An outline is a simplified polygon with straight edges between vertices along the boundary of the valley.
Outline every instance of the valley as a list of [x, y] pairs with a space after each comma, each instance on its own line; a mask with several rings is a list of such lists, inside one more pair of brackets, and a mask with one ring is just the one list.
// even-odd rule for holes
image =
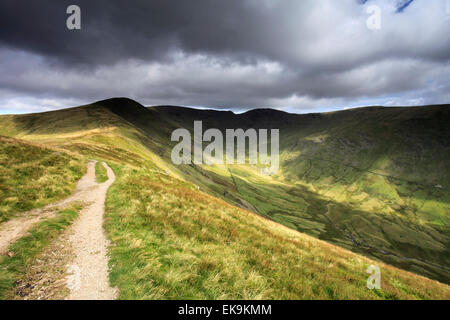
[[[177, 299], [281, 299], [317, 298], [344, 299], [378, 298], [385, 299], [448, 297], [450, 278], [450, 223], [450, 157], [449, 106], [398, 108], [371, 107], [331, 113], [299, 115], [267, 109], [254, 110], [243, 114], [176, 107], [145, 107], [129, 99], [122, 98], [100, 101], [91, 105], [38, 114], [0, 116], [0, 135], [12, 138], [2, 138], [2, 148], [11, 139], [57, 152], [56, 157], [72, 157], [73, 172], [79, 177], [84, 173], [84, 164], [90, 159], [107, 162], [118, 178], [107, 192], [105, 229], [111, 242], [110, 282], [121, 290], [119, 298]], [[193, 123], [202, 120], [204, 128], [280, 129], [280, 171], [274, 175], [263, 175], [258, 165], [173, 165], [170, 151], [177, 143], [170, 140], [173, 129], [184, 128], [193, 132]], [[366, 268], [375, 263], [382, 267], [383, 291], [370, 291], [365, 288]], [[1, 213], [0, 220], [6, 220], [20, 213], [15, 207], [6, 207]], [[45, 191], [41, 206], [65, 196]], [[11, 173], [4, 171], [2, 181], [10, 181]], [[12, 196], [6, 193], [1, 202], [3, 207]], [[64, 179], [69, 190], [76, 180]]]

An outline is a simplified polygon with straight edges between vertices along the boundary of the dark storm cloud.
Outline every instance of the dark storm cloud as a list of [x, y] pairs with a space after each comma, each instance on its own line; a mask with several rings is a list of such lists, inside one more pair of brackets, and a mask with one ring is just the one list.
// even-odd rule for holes
[[[256, 45], [262, 36], [260, 27], [269, 21], [261, 21], [264, 17], [242, 0], [206, 0], [184, 1], [153, 0], [117, 1], [98, 0], [94, 1], [80, 1], [52, 0], [31, 1], [19, 6], [17, 0], [1, 0], [0, 5], [0, 40], [3, 45], [25, 50], [48, 56], [67, 63], [102, 64], [112, 63], [125, 58], [156, 59], [164, 59], [168, 50], [175, 48], [196, 52], [209, 52], [221, 54], [231, 54], [245, 58], [256, 53], [251, 46]], [[75, 3], [80, 6], [82, 11], [82, 31], [72, 32], [65, 27], [66, 16], [66, 7]]]
[[[363, 101], [404, 103], [422, 101], [427, 103], [448, 102], [450, 43], [447, 33], [449, 25], [443, 0], [426, 1], [356, 0], [333, 1], [329, 0], [191, 0], [78, 1], [54, 0], [24, 1], [0, 0], [0, 108], [8, 111], [31, 102], [38, 109], [50, 101], [56, 107], [63, 106], [62, 101], [84, 102], [118, 95], [131, 97], [148, 104], [176, 104], [239, 108], [264, 106], [308, 108], [353, 104]], [[73, 31], [66, 29], [66, 8], [74, 3], [81, 7], [82, 30]], [[367, 6], [376, 4], [382, 9], [382, 29], [375, 32], [366, 28]]]
[[[287, 0], [281, 1], [259, 0], [196, 0], [192, 1], [166, 0], [144, 0], [122, 1], [100, 0], [93, 1], [83, 0], [47, 0], [31, 1], [19, 6], [17, 0], [1, 0], [0, 5], [0, 44], [38, 53], [67, 63], [104, 64], [112, 63], [125, 58], [164, 60], [171, 49], [178, 48], [188, 52], [221, 55], [243, 60], [250, 63], [259, 57], [286, 62], [306, 62], [308, 56], [300, 49], [309, 50], [308, 45], [314, 38], [323, 37], [325, 33], [340, 32], [339, 28], [329, 30], [347, 17], [337, 14], [333, 25], [327, 25], [326, 16], [319, 17], [310, 24], [311, 14], [319, 6], [321, 1], [309, 1]], [[407, 49], [416, 49], [415, 54], [431, 59], [444, 60], [449, 59], [448, 46], [442, 47], [442, 43], [434, 43], [430, 48], [414, 48], [394, 45], [386, 50], [371, 50], [371, 54], [359, 55], [351, 55], [351, 59], [339, 59], [354, 64], [355, 58], [362, 61], [389, 56], [400, 57], [407, 53]], [[75, 3], [82, 8], [83, 31], [73, 32], [65, 28], [66, 8]], [[335, 70], [340, 70], [340, 65], [334, 58], [331, 62]], [[366, 48], [357, 48], [366, 54]]]

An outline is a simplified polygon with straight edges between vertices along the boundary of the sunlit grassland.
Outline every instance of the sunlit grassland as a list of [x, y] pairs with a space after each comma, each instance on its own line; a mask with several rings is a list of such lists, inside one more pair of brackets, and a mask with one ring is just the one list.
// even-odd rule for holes
[[[119, 177], [109, 191], [106, 204], [107, 218], [105, 225], [112, 242], [110, 249], [112, 270], [110, 276], [112, 283], [120, 288], [120, 299], [438, 299], [448, 299], [450, 292], [447, 286], [362, 257], [337, 247], [296, 232], [215, 198], [199, 192], [196, 187], [156, 171], [112, 165]], [[371, 264], [382, 265], [383, 290], [371, 291], [366, 288], [366, 268]]]
[[20, 239], [10, 246], [9, 249], [15, 256], [0, 256], [0, 300], [13, 298], [14, 294], [14, 287], [17, 281], [23, 280], [26, 271], [32, 263], [34, 258], [46, 248], [51, 242], [54, 239], [66, 229], [77, 217], [81, 207], [77, 205], [72, 208], [65, 209], [57, 213], [56, 216], [45, 220], [39, 223], [30, 230], [28, 235]]
[[83, 158], [68, 154], [61, 151], [23, 141], [0, 136], [0, 222], [6, 221], [16, 214], [21, 212], [40, 207], [64, 198], [72, 192], [78, 179], [85, 173], [85, 164]]
[[97, 162], [95, 166], [96, 182], [98, 183], [102, 183], [108, 180], [107, 172], [105, 167], [104, 167], [102, 162]]
[[[448, 191], [450, 154], [445, 133], [432, 131], [446, 118], [421, 109], [368, 109], [318, 115], [292, 115], [278, 123], [277, 117], [258, 119], [247, 115], [213, 114], [169, 108], [165, 112], [122, 106], [123, 100], [113, 102], [113, 108], [97, 105], [36, 115], [0, 117], [0, 132], [47, 144], [79, 154], [88, 159], [108, 162], [118, 177], [107, 196], [108, 233], [113, 241], [111, 249], [113, 261], [112, 281], [122, 290], [122, 298], [240, 298], [415, 298], [448, 297], [448, 287], [384, 265], [379, 260], [447, 283], [449, 279], [449, 238], [450, 196]], [[280, 128], [281, 171], [273, 177], [261, 176], [258, 169], [250, 166], [173, 166], [170, 159], [172, 129], [179, 127], [192, 128], [193, 121], [203, 118], [213, 127], [234, 128], [248, 126], [270, 127], [273, 120]], [[365, 288], [365, 269], [369, 262], [382, 266], [383, 292], [368, 292]], [[410, 258], [406, 260], [355, 246], [348, 237], [349, 233], [366, 245]], [[300, 234], [296, 230], [377, 260], [375, 262]], [[289, 227], [293, 231], [261, 219], [237, 207], [241, 207]], [[114, 108], [122, 112], [131, 110], [131, 114], [113, 115]]]
[[[257, 168], [232, 166], [225, 170], [202, 166], [184, 166], [180, 168], [186, 179], [198, 185], [204, 190], [233, 204], [250, 210], [297, 230], [366, 255], [444, 282], [449, 283], [450, 265], [450, 193], [448, 187], [450, 183], [450, 153], [448, 124], [450, 112], [448, 106], [403, 108], [363, 108], [339, 112], [305, 115], [291, 115], [270, 111], [258, 110], [235, 116], [223, 112], [219, 118], [214, 112], [164, 108], [155, 109], [167, 118], [177, 121], [176, 126], [191, 129], [193, 121], [203, 119], [203, 128], [280, 128], [280, 172], [269, 180], [261, 176]], [[329, 204], [334, 208], [329, 214], [332, 223], [324, 217]], [[363, 245], [357, 246], [349, 239], [349, 233]], [[363, 246], [377, 248], [373, 250], [362, 249]], [[390, 253], [381, 254], [379, 250]]]
[[[448, 281], [448, 263], [450, 256], [448, 250], [448, 226], [431, 225], [414, 214], [401, 214], [391, 209], [389, 205], [367, 194], [357, 192], [357, 185], [353, 191], [334, 185], [335, 191], [331, 186], [321, 188], [319, 183], [312, 184], [299, 181], [295, 183], [262, 177], [250, 170], [235, 166], [229, 168], [228, 174], [233, 185], [233, 196], [242, 200], [235, 203], [241, 207], [249, 208], [253, 211], [291, 228], [329, 242], [414, 272], [444, 281]], [[383, 183], [388, 179], [369, 173], [369, 179]], [[221, 175], [222, 180], [226, 178], [226, 171], [212, 170]], [[359, 201], [352, 200], [359, 195], [364, 195]], [[443, 210], [447, 202], [439, 202]], [[364, 181], [362, 185], [370, 185]], [[354, 240], [361, 245], [356, 246]], [[389, 188], [397, 185], [393, 183]], [[374, 248], [367, 251], [367, 247]], [[429, 200], [425, 203], [433, 203]]]

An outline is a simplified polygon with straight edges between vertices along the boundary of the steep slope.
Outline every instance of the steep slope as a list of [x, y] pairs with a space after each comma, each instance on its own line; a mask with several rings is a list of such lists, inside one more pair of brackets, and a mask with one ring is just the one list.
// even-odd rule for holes
[[6, 221], [15, 215], [22, 212], [36, 208], [42, 207], [49, 203], [54, 202], [68, 196], [74, 190], [76, 181], [84, 174], [84, 163], [82, 158], [63, 153], [59, 150], [15, 139], [0, 136], [0, 222]]
[[[326, 114], [295, 115], [272, 110], [257, 110], [238, 115], [231, 112], [205, 111], [175, 107], [160, 107], [148, 108], [128, 99], [111, 99], [86, 106], [42, 114], [0, 117], [0, 134], [9, 134], [31, 140], [40, 141], [125, 167], [150, 168], [152, 174], [168, 174], [194, 184], [202, 191], [302, 232], [363, 254], [441, 281], [449, 283], [449, 196], [448, 192], [449, 170], [448, 120], [449, 106], [413, 108], [366, 108]], [[202, 120], [205, 128], [280, 128], [281, 158], [282, 169], [278, 175], [270, 177], [261, 176], [256, 168], [249, 166], [172, 166], [170, 159], [171, 146], [170, 135], [175, 128], [184, 127], [192, 130], [194, 120]]]
[[[285, 227], [199, 191], [195, 185], [178, 180], [143, 163], [137, 168], [118, 165], [113, 167], [119, 177], [108, 193], [106, 229], [112, 240], [111, 255], [112, 270], [111, 275], [112, 284], [120, 288], [120, 298], [125, 299], [439, 299], [449, 299], [450, 290], [447, 286], [369, 259]], [[369, 290], [366, 286], [367, 274], [365, 269], [374, 264], [381, 268], [382, 290]]]
[[[184, 182], [164, 173], [143, 154], [133, 153], [131, 146], [123, 144], [106, 155], [119, 180], [110, 187], [107, 198], [105, 227], [112, 242], [109, 250], [112, 268], [110, 277], [113, 286], [118, 286], [121, 299], [179, 299], [183, 298], [212, 299], [239, 298], [244, 299], [449, 299], [450, 288], [443, 284], [371, 260], [287, 228], [198, 191], [195, 185]], [[22, 287], [18, 290], [32, 290], [25, 286], [28, 282], [12, 281], [21, 278], [28, 269], [33, 267], [31, 256], [50, 250], [44, 257], [49, 265], [54, 265], [54, 250], [61, 246], [52, 242], [76, 218], [76, 212], [69, 210], [56, 218], [43, 222], [34, 228], [30, 234], [13, 245], [13, 251], [20, 253], [13, 257], [0, 257], [0, 263], [8, 273], [2, 273], [1, 289], [8, 283], [19, 283]], [[370, 290], [366, 288], [367, 266], [377, 264], [382, 270], [382, 290]], [[90, 156], [101, 159], [110, 146], [105, 143], [100, 150], [98, 144], [90, 149], [80, 149], [82, 153], [87, 150]], [[133, 165], [115, 155], [115, 151], [135, 157]], [[105, 141], [109, 141], [110, 131], [105, 131]]]
[[322, 114], [294, 115], [272, 110], [255, 110], [239, 115], [228, 112], [206, 111], [167, 107], [150, 108], [165, 118], [175, 122], [174, 127], [183, 127], [193, 130], [193, 120], [203, 120], [204, 130], [211, 128], [280, 128], [281, 172], [272, 178], [260, 177], [258, 169], [247, 166], [232, 166], [227, 168], [190, 166], [181, 168], [187, 178], [220, 197], [300, 231], [415, 272], [449, 282], [450, 208], [450, 132], [447, 127], [450, 120], [449, 105], [408, 108], [392, 108], [374, 107]]

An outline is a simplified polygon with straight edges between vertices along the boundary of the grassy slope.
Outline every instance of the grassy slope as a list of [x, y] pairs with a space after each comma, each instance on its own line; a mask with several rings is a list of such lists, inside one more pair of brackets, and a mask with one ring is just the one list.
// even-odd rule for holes
[[27, 142], [0, 136], [0, 222], [5, 221], [20, 212], [43, 206], [61, 199], [69, 195], [74, 188], [76, 182], [84, 173], [85, 167], [82, 159], [54, 149], [50, 149], [41, 145], [32, 144]]
[[[46, 146], [21, 140], [0, 136], [0, 222], [5, 222], [21, 212], [40, 207], [67, 197], [73, 190], [77, 181], [85, 173], [85, 161], [82, 156], [66, 153], [62, 149], [50, 148]], [[14, 257], [4, 256], [0, 257], [0, 300], [13, 298], [15, 285], [24, 279], [25, 272], [31, 267], [35, 257], [39, 254], [68, 226], [73, 222], [80, 208], [76, 207], [59, 212], [55, 217], [44, 220], [30, 230], [28, 235], [20, 239], [9, 247], [9, 251], [14, 253]]]
[[[168, 298], [185, 295], [194, 297], [259, 297], [283, 297], [281, 291], [270, 292], [265, 284], [283, 280], [277, 272], [288, 265], [294, 267], [295, 260], [284, 259], [290, 249], [291, 241], [277, 233], [280, 227], [270, 224], [267, 228], [271, 231], [270, 236], [259, 232], [254, 234], [255, 225], [249, 220], [240, 232], [244, 237], [235, 238], [237, 248], [250, 247], [239, 256], [239, 250], [227, 251], [236, 258], [251, 257], [251, 250], [258, 250], [260, 244], [268, 242], [273, 246], [286, 248], [274, 262], [274, 269], [262, 267], [264, 254], [258, 253], [256, 262], [239, 264], [225, 281], [231, 284], [224, 286], [226, 292], [219, 293], [218, 287], [207, 289], [204, 282], [223, 268], [224, 272], [232, 265], [219, 264], [207, 269], [205, 278], [197, 279], [191, 290], [186, 289], [187, 283], [179, 284], [187, 290], [183, 294], [173, 281], [183, 272], [187, 274], [198, 272], [202, 263], [191, 268], [181, 261], [184, 257], [172, 257], [158, 269], [153, 270], [155, 261], [166, 262], [165, 258], [173, 249], [182, 256], [195, 254], [196, 248], [204, 253], [205, 246], [202, 241], [213, 243], [217, 255], [212, 257], [213, 265], [224, 259], [219, 252], [230, 250], [226, 240], [231, 236], [226, 229], [204, 227], [205, 239], [186, 241], [188, 228], [196, 228], [200, 221], [212, 215], [211, 225], [222, 226], [226, 217], [213, 214], [231, 207], [199, 193], [195, 186], [190, 185], [189, 202], [192, 215], [186, 216], [186, 224], [178, 229], [181, 219], [167, 220], [168, 232], [174, 235], [174, 239], [167, 238], [158, 224], [169, 216], [177, 218], [170, 213], [184, 204], [175, 201], [180, 195], [177, 189], [170, 186], [181, 182], [163, 174], [168, 173], [173, 176], [182, 176], [197, 183], [201, 189], [241, 205], [245, 195], [254, 205], [261, 203], [263, 207], [252, 208], [273, 218], [269, 211], [272, 200], [266, 197], [271, 194], [277, 204], [285, 210], [293, 209], [295, 219], [281, 222], [298, 229], [300, 224], [313, 234], [323, 227], [329, 235], [332, 231], [324, 220], [317, 224], [303, 209], [316, 208], [325, 211], [328, 201], [315, 191], [279, 179], [258, 177], [249, 168], [234, 168], [228, 171], [221, 168], [174, 168], [167, 162], [167, 137], [172, 127], [177, 125], [176, 119], [169, 120], [157, 112], [151, 111], [137, 121], [135, 116], [123, 115], [126, 121], [117, 116], [117, 109], [124, 101], [115, 101], [114, 105], [98, 105], [43, 114], [12, 117], [0, 117], [1, 128], [8, 128], [9, 133], [26, 139], [40, 141], [78, 152], [92, 158], [108, 161], [118, 173], [118, 183], [113, 186], [108, 197], [108, 210], [110, 218], [107, 227], [116, 246], [112, 246], [114, 265], [112, 277], [122, 290], [122, 297], [151, 297]], [[308, 269], [311, 279], [300, 271], [298, 280], [291, 290], [292, 297], [343, 297], [358, 298], [376, 296], [362, 288], [365, 263], [357, 263], [356, 270], [348, 271], [340, 261], [349, 258], [333, 257], [336, 248], [294, 232], [288, 232], [297, 236], [301, 245], [307, 240], [324, 252], [308, 262], [314, 266]], [[379, 293], [382, 298], [429, 297], [448, 297], [448, 287], [417, 278], [402, 271], [386, 267], [388, 275], [385, 282], [386, 292]], [[145, 218], [148, 208], [161, 206], [165, 194], [171, 210], [160, 208], [161, 218], [149, 232], [150, 219]], [[260, 274], [252, 292], [245, 292], [245, 279], [233, 273]], [[147, 191], [162, 177], [168, 185], [163, 194], [155, 198]], [[144, 279], [155, 272], [159, 274], [159, 283], [150, 287], [141, 288]], [[119, 197], [133, 187], [122, 181], [135, 182], [139, 187], [131, 198]], [[327, 276], [319, 269], [330, 265], [337, 268], [337, 276]], [[135, 223], [123, 223], [126, 218], [120, 208], [129, 210], [130, 218], [142, 217]], [[209, 210], [192, 201], [192, 197], [207, 202], [215, 209]], [[157, 250], [149, 239], [167, 242], [168, 246]], [[309, 191], [308, 202], [292, 201], [305, 191]], [[160, 125], [152, 126], [154, 133], [145, 132], [146, 121], [155, 121]], [[234, 208], [230, 215], [241, 215], [253, 217], [244, 211]], [[341, 245], [349, 244], [335, 231], [334, 239]], [[306, 293], [302, 296], [299, 292], [315, 286], [318, 291]], [[341, 293], [330, 293], [332, 289], [320, 290], [336, 286]], [[370, 261], [359, 256], [353, 256], [362, 261]], [[252, 200], [251, 196], [256, 194], [259, 201]], [[287, 213], [280, 211], [280, 216], [284, 219]], [[298, 218], [297, 213], [304, 214], [303, 220]], [[252, 234], [251, 242], [244, 236]], [[138, 243], [130, 245], [130, 238]], [[38, 121], [39, 117], [43, 118], [50, 121]], [[355, 280], [359, 291], [352, 285]], [[286, 285], [280, 282], [279, 290]], [[346, 285], [353, 289], [346, 292]], [[223, 189], [230, 192], [224, 196]], [[407, 277], [416, 280], [408, 282]], [[246, 206], [253, 207], [248, 201]], [[319, 278], [313, 278], [316, 272]]]
[[450, 222], [450, 134], [447, 128], [450, 117], [450, 106], [411, 108], [366, 108], [325, 114], [293, 115], [271, 110], [257, 110], [240, 115], [224, 112], [157, 107], [150, 109], [177, 127], [185, 127], [192, 130], [193, 120], [203, 120], [204, 130], [209, 127], [226, 128], [280, 128], [281, 173], [269, 179], [260, 176], [256, 168], [235, 166], [229, 168], [190, 166], [181, 167], [185, 177], [217, 196], [237, 205], [248, 208], [285, 225], [314, 236], [406, 269], [449, 283], [450, 279]]
[[108, 180], [107, 172], [106, 169], [101, 162], [97, 162], [95, 166], [96, 182], [98, 183], [102, 183]]
[[[122, 299], [436, 299], [448, 299], [450, 295], [449, 287], [368, 259], [284, 227], [198, 191], [194, 185], [180, 181], [155, 170], [113, 166], [119, 177], [108, 193], [107, 204], [108, 217], [106, 227], [113, 243], [111, 248], [112, 284], [119, 286]], [[367, 275], [365, 271], [370, 264], [381, 265], [383, 283], [380, 291], [370, 291], [365, 287]]]
[[43, 251], [46, 246], [54, 239], [74, 221], [82, 207], [69, 208], [58, 213], [56, 217], [48, 219], [38, 224], [31, 229], [28, 235], [20, 239], [10, 246], [9, 250], [15, 254], [13, 257], [5, 256], [0, 256], [0, 300], [11, 299], [14, 295], [14, 288], [17, 282], [22, 279], [24, 275], [36, 256]]

